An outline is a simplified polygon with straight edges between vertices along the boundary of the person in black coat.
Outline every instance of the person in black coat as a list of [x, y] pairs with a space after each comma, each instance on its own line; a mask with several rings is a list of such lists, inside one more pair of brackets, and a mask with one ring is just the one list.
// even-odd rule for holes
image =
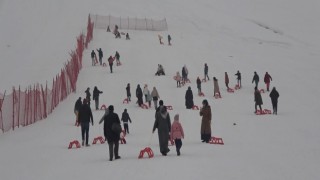
[[136, 92], [136, 96], [138, 99], [138, 104], [140, 107], [143, 103], [143, 95], [142, 90], [139, 84], [137, 86]]
[[258, 87], [259, 79], [259, 74], [258, 76], [257, 72], [254, 72], [254, 77], [253, 75], [252, 83], [255, 82], [255, 87], [259, 88]]
[[97, 48], [99, 59], [100, 65], [102, 65], [103, 52], [101, 48], [99, 48], [98, 50]]
[[104, 134], [107, 140], [109, 147], [109, 160], [111, 161], [113, 160], [113, 156], [115, 156], [115, 159], [119, 159], [121, 158], [119, 155], [119, 147], [120, 133], [116, 132], [114, 132], [112, 127], [114, 123], [116, 123], [120, 125], [120, 120], [117, 114], [115, 113], [114, 112], [114, 108], [111, 104], [108, 108], [109, 112], [108, 115], [105, 116], [104, 121]]
[[239, 69], [235, 75], [237, 76], [237, 82], [240, 89], [241, 87], [241, 72], [240, 74]]
[[262, 111], [262, 107], [261, 106], [263, 103], [261, 94], [257, 87], [253, 88], [255, 89], [254, 95], [255, 107], [255, 113], [257, 113], [257, 106], [259, 106], [260, 110], [261, 111]]
[[116, 51], [115, 56], [116, 61], [117, 65], [120, 65], [121, 64], [120, 59], [120, 55], [118, 51]]
[[92, 125], [92, 127], [94, 123], [93, 121], [93, 117], [91, 109], [89, 105], [88, 104], [86, 99], [83, 100], [83, 105], [81, 107], [79, 111], [78, 118], [79, 116], [79, 122], [81, 126], [82, 138], [82, 145], [83, 147], [85, 143], [87, 145], [85, 146], [90, 146], [88, 142], [89, 136], [89, 125], [91, 120]]
[[91, 55], [92, 62], [92, 66], [95, 66], [96, 52], [95, 54], [94, 50], [92, 50]]
[[272, 102], [273, 110], [273, 114], [277, 115], [277, 109], [278, 105], [277, 107], [278, 102], [279, 94], [275, 87], [273, 87], [272, 91], [271, 91], [269, 96], [270, 96]]
[[127, 111], [127, 109], [124, 109], [124, 112], [122, 114], [121, 121], [123, 121], [124, 129], [127, 134], [129, 134], [129, 131], [128, 122], [132, 123], [131, 119]]
[[198, 77], [196, 82], [197, 84], [198, 93], [200, 96], [201, 90], [201, 81], [199, 77]]
[[204, 68], [204, 77], [205, 81], [207, 77], [209, 81], [208, 71], [208, 67], [207, 63], [205, 63]]
[[186, 90], [185, 100], [185, 104], [187, 109], [191, 109], [194, 105], [193, 98], [193, 94], [190, 86], [189, 85], [187, 92]]
[[101, 91], [99, 90], [98, 89], [95, 85], [93, 92], [93, 100], [95, 100], [95, 106], [97, 111], [99, 108], [99, 95], [104, 92]]
[[82, 105], [82, 102], [81, 97], [79, 97], [75, 104], [74, 108], [74, 112], [76, 116], [76, 121], [75, 125], [77, 126], [79, 122], [77, 121], [79, 121], [78, 118], [79, 111]]
[[86, 94], [86, 99], [89, 106], [90, 108], [91, 95], [89, 86], [85, 92]]
[[131, 94], [130, 87], [130, 83], [128, 83], [126, 89], [127, 98], [130, 103], [131, 100]]

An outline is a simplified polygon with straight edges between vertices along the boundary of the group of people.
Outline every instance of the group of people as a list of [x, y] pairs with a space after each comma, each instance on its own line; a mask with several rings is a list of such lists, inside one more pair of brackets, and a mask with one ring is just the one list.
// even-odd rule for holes
[[[111, 54], [107, 60], [110, 68], [110, 72], [113, 73], [113, 63], [116, 59], [116, 65], [119, 66], [121, 65], [120, 59], [120, 55], [118, 51], [117, 50], [115, 54], [113, 58]], [[94, 50], [91, 51], [92, 66], [95, 66], [98, 62], [96, 54]], [[103, 56], [103, 52], [101, 48], [97, 49], [99, 60], [100, 66], [103, 66], [104, 65], [102, 61]]]
[[[159, 33], [158, 35], [159, 42], [162, 46], [164, 43], [162, 40], [163, 38]], [[171, 47], [171, 43], [172, 37], [171, 39], [170, 33], [167, 37], [169, 47], [170, 45]]]
[[[150, 93], [150, 91], [147, 84], [145, 84], [143, 90], [141, 89], [140, 84], [138, 84], [136, 90], [137, 103], [140, 107], [144, 104], [143, 101], [143, 96], [145, 97], [145, 101], [148, 105], [149, 109], [151, 106], [151, 101], [155, 102], [154, 103], [154, 108], [157, 109], [158, 100], [160, 99], [159, 93], [158, 92], [156, 88], [157, 87], [153, 87], [152, 91]], [[126, 87], [126, 91], [127, 99], [130, 103], [131, 100], [131, 92], [130, 83], [128, 83]]]

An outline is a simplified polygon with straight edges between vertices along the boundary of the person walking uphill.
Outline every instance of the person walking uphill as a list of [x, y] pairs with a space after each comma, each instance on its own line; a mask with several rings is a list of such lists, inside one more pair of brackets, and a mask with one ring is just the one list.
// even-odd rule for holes
[[191, 109], [194, 105], [193, 98], [193, 94], [190, 86], [189, 85], [187, 92], [186, 90], [185, 100], [185, 104], [187, 109]]
[[90, 108], [91, 95], [89, 86], [85, 92], [86, 94], [86, 99], [89, 106]]
[[205, 98], [202, 103], [203, 107], [200, 110], [200, 116], [202, 116], [201, 129], [201, 138], [202, 142], [204, 142], [208, 143], [211, 138], [211, 124], [212, 116], [211, 109], [210, 105], [209, 105], [207, 100]]
[[180, 156], [180, 150], [182, 146], [182, 140], [180, 139], [184, 138], [184, 132], [182, 127], [179, 121], [179, 114], [176, 114], [174, 117], [174, 122], [172, 123], [170, 137], [171, 141], [175, 140], [174, 141], [176, 146], [176, 151], [178, 156]]
[[78, 117], [79, 111], [82, 105], [81, 97], [79, 97], [75, 104], [74, 108], [74, 112], [76, 116], [76, 121], [75, 126], [78, 126], [79, 125], [79, 121]]
[[99, 95], [104, 92], [101, 91], [99, 90], [98, 89], [95, 85], [93, 92], [93, 99], [95, 102], [95, 107], [97, 111], [99, 108]]
[[163, 156], [166, 156], [167, 154], [170, 150], [168, 147], [169, 134], [171, 130], [171, 125], [170, 116], [165, 107], [164, 106], [160, 106], [160, 110], [157, 112], [156, 113], [156, 117], [153, 128], [152, 132], [153, 134], [155, 130], [158, 129], [158, 135], [159, 141], [160, 151]]
[[266, 85], [267, 91], [269, 91], [270, 82], [272, 81], [272, 78], [268, 73], [267, 71], [264, 77], [264, 81]]
[[229, 87], [229, 78], [227, 72], [225, 72], [225, 84], [227, 88], [227, 90], [231, 89]]
[[108, 115], [105, 116], [104, 123], [104, 136], [106, 137], [109, 147], [109, 161], [113, 161], [113, 157], [115, 157], [115, 159], [119, 159], [121, 158], [119, 155], [119, 143], [121, 130], [120, 120], [117, 114], [115, 112], [114, 114], [114, 109], [113, 105], [110, 105], [108, 108], [109, 112]]
[[127, 134], [129, 134], [129, 129], [128, 122], [132, 123], [131, 119], [127, 111], [127, 109], [124, 109], [124, 112], [122, 114], [121, 121], [123, 121], [124, 129]]
[[85, 143], [86, 146], [90, 146], [88, 142], [89, 136], [89, 129], [90, 119], [93, 127], [94, 122], [93, 121], [93, 117], [91, 109], [88, 104], [87, 100], [85, 98], [83, 101], [83, 105], [81, 107], [79, 111], [79, 124], [81, 125], [82, 141], [82, 145], [83, 147]]
[[92, 62], [92, 66], [95, 66], [96, 62], [96, 52], [95, 54], [94, 50], [92, 50], [91, 55]]
[[155, 109], [157, 109], [158, 108], [157, 103], [158, 105], [158, 100], [160, 97], [156, 88], [157, 87], [153, 87], [153, 89], [151, 93], [151, 94], [154, 104]]
[[205, 63], [204, 68], [204, 77], [205, 81], [207, 77], [209, 81], [208, 71], [208, 67], [207, 63]]
[[128, 83], [126, 89], [127, 99], [129, 103], [131, 100], [131, 96], [130, 83]]
[[270, 96], [272, 102], [273, 110], [273, 114], [277, 115], [277, 110], [278, 104], [277, 106], [278, 102], [279, 94], [275, 87], [273, 87], [273, 88], [269, 96]]
[[140, 108], [143, 103], [143, 95], [142, 90], [139, 84], [137, 86], [136, 92], [136, 96], [138, 100], [138, 104]]
[[255, 86], [258, 88], [259, 79], [259, 75], [255, 72], [254, 73], [254, 77], [253, 75], [252, 83], [255, 82]]
[[237, 84], [240, 89], [241, 87], [241, 72], [240, 74], [239, 69], [235, 75], [237, 76]]
[[99, 58], [99, 62], [102, 67], [102, 64], [103, 52], [101, 48], [99, 48], [98, 50], [97, 48]]
[[262, 107], [261, 106], [263, 103], [261, 94], [257, 87], [253, 88], [255, 89], [254, 95], [255, 107], [255, 112], [253, 113], [257, 113], [257, 106], [259, 106], [260, 110], [261, 111], [262, 111]]
[[113, 68], [113, 63], [114, 59], [111, 55], [108, 59], [108, 61], [110, 68], [110, 72], [113, 73], [113, 69], [112, 66]]

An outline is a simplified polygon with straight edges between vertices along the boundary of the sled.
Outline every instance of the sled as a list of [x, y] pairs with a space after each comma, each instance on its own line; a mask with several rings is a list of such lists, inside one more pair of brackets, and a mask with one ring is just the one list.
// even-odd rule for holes
[[207, 80], [206, 79], [202, 79], [201, 82], [206, 82]]
[[265, 93], [264, 89], [260, 89], [260, 93]]
[[195, 104], [192, 108], [192, 110], [199, 110], [199, 107], [196, 105]]
[[129, 102], [128, 98], [126, 98], [123, 100], [123, 104], [128, 104]]
[[148, 109], [148, 106], [145, 104], [141, 104], [140, 108], [141, 107], [143, 109]]
[[271, 114], [271, 110], [265, 109], [264, 110], [260, 111], [262, 110], [257, 110], [255, 114], [258, 115], [262, 115]]
[[107, 67], [107, 64], [105, 63], [103, 63], [103, 67]]
[[215, 100], [216, 99], [222, 98], [220, 94], [219, 96], [219, 93], [216, 93], [214, 96]]
[[105, 104], [103, 104], [100, 109], [101, 110], [106, 110], [107, 108]]
[[147, 154], [149, 158], [153, 158], [154, 156], [154, 154], [151, 148], [149, 147], [148, 147], [144, 148], [144, 149], [140, 151], [140, 153], [138, 157], [140, 159], [142, 159], [145, 153], [147, 153]]
[[126, 144], [126, 140], [125, 139], [126, 134], [125, 130], [122, 130], [121, 134], [120, 135], [120, 143], [122, 144]]
[[169, 110], [173, 110], [173, 107], [170, 105], [169, 105], [165, 107], [167, 108], [165, 109]]
[[222, 138], [215, 137], [211, 137], [210, 141], [208, 142], [211, 144], [215, 144], [224, 145], [224, 143], [222, 139]]
[[75, 140], [73, 142], [72, 140], [69, 144], [69, 145], [68, 149], [72, 149], [74, 144], [76, 148], [80, 148], [81, 147], [79, 141]]
[[201, 92], [198, 94], [200, 97], [204, 97], [205, 96], [203, 92]]
[[105, 142], [104, 138], [101, 136], [99, 136], [95, 138], [94, 139], [92, 144], [97, 144], [95, 143], [100, 142], [100, 144], [104, 144]]
[[236, 86], [235, 84], [235, 90], [239, 90], [240, 88], [241, 87], [237, 84]]
[[232, 88], [228, 88], [227, 91], [227, 92], [232, 93], [234, 93], [234, 90]]

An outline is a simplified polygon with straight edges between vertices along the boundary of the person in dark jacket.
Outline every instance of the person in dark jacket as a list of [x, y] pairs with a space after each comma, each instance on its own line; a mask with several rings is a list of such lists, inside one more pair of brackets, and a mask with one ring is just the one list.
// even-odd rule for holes
[[128, 83], [126, 89], [126, 91], [128, 102], [132, 101], [131, 100], [131, 94], [130, 87], [130, 83]]
[[278, 104], [277, 106], [278, 102], [279, 94], [275, 87], [273, 87], [273, 88], [269, 96], [270, 96], [272, 102], [273, 110], [273, 114], [277, 115], [277, 110]]
[[227, 90], [230, 89], [229, 86], [229, 78], [227, 72], [225, 72], [225, 84], [227, 88]]
[[208, 71], [208, 67], [207, 63], [205, 63], [204, 68], [204, 77], [205, 81], [207, 77], [209, 81]]
[[168, 35], [168, 44], [170, 47], [171, 43], [171, 37], [172, 36]]
[[200, 96], [201, 92], [201, 81], [199, 77], [198, 77], [196, 81], [197, 85], [198, 93]]
[[171, 122], [169, 113], [167, 112], [165, 107], [164, 106], [160, 106], [160, 110], [157, 112], [156, 113], [156, 117], [153, 128], [152, 133], [154, 133], [157, 128], [158, 130], [158, 135], [159, 141], [160, 151], [163, 156], [166, 156], [167, 154], [170, 150], [168, 147], [168, 143], [170, 135], [169, 134], [171, 130]]
[[98, 50], [97, 48], [99, 59], [100, 64], [102, 67], [102, 64], [103, 52], [101, 48], [99, 48]]
[[127, 109], [124, 109], [124, 112], [122, 114], [121, 121], [123, 121], [124, 129], [127, 134], [129, 134], [129, 129], [128, 122], [132, 123], [131, 119], [127, 111]]
[[259, 79], [259, 74], [258, 76], [257, 72], [254, 72], [254, 77], [253, 75], [252, 83], [255, 82], [255, 87], [259, 88], [258, 87]]
[[75, 125], [78, 126], [79, 122], [77, 121], [79, 121], [78, 117], [79, 111], [82, 105], [82, 102], [81, 97], [79, 97], [75, 104], [74, 108], [74, 112], [76, 116], [76, 121]]
[[120, 125], [120, 120], [117, 114], [115, 112], [114, 114], [114, 109], [113, 105], [110, 105], [108, 108], [109, 112], [108, 115], [105, 116], [104, 123], [104, 134], [107, 140], [109, 147], [109, 161], [113, 161], [113, 157], [115, 157], [115, 159], [119, 159], [121, 158], [119, 155], [119, 148], [120, 132], [115, 132], [112, 127], [114, 123], [116, 123]]
[[85, 92], [86, 94], [86, 99], [89, 106], [90, 108], [91, 96], [90, 89], [89, 86]]
[[241, 88], [241, 72], [240, 74], [239, 69], [235, 75], [237, 76], [236, 80], [237, 78], [237, 83], [239, 88]]
[[99, 95], [104, 92], [101, 91], [99, 90], [98, 89], [95, 85], [93, 92], [93, 100], [95, 100], [95, 106], [97, 111], [99, 108]]
[[112, 69], [114, 59], [111, 55], [108, 59], [108, 61], [110, 68], [110, 72], [113, 73], [113, 67]]
[[272, 76], [271, 78], [270, 73], [269, 75], [267, 71], [264, 77], [264, 81], [266, 85], [267, 89], [268, 92], [269, 90], [270, 83], [272, 80]]
[[193, 94], [190, 86], [189, 85], [187, 92], [186, 90], [185, 99], [185, 104], [187, 109], [191, 109], [194, 105], [193, 98]]
[[121, 65], [120, 59], [120, 55], [118, 51], [116, 51], [115, 56], [117, 66]]
[[129, 34], [127, 32], [126, 35], [126, 40], [130, 40]]
[[79, 111], [79, 122], [81, 126], [82, 138], [82, 145], [83, 147], [85, 143], [86, 146], [90, 146], [88, 142], [89, 136], [89, 125], [91, 120], [92, 125], [92, 127], [94, 123], [93, 121], [93, 117], [91, 109], [87, 102], [87, 99], [84, 99], [83, 101], [83, 105], [81, 107]]
[[209, 105], [207, 100], [205, 98], [202, 103], [203, 107], [200, 110], [200, 116], [202, 116], [201, 127], [201, 138], [202, 142], [204, 142], [208, 143], [211, 138], [211, 124], [212, 116], [211, 109], [210, 105]]
[[138, 104], [140, 107], [143, 103], [143, 95], [142, 90], [139, 84], [137, 86], [136, 92], [136, 96], [138, 99]]
[[260, 110], [261, 111], [262, 111], [262, 107], [261, 106], [263, 103], [261, 94], [257, 87], [253, 88], [255, 89], [254, 95], [255, 107], [255, 113], [257, 113], [257, 106], [259, 106]]
[[96, 52], [95, 54], [94, 50], [92, 50], [91, 55], [92, 62], [92, 66], [95, 66], [96, 62]]

